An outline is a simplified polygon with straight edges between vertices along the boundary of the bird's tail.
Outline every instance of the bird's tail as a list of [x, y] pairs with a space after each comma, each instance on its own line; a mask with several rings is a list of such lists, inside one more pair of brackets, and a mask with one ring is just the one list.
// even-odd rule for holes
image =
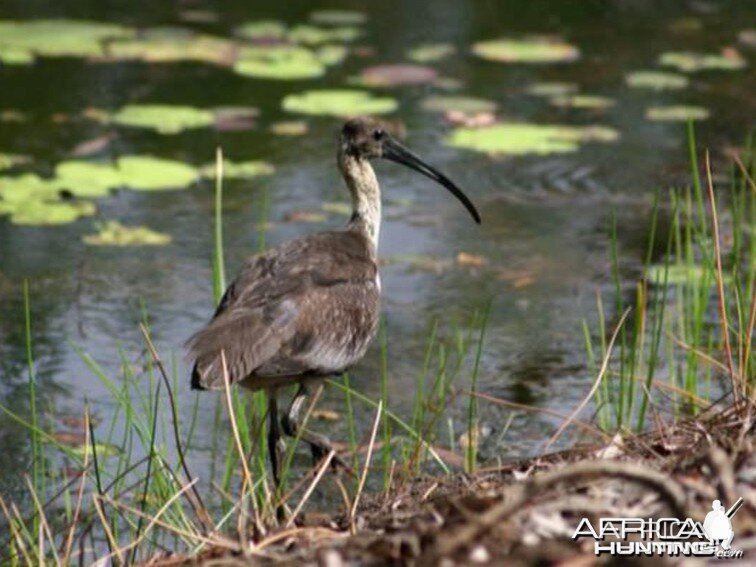
[[195, 363], [192, 371], [191, 380], [191, 389], [196, 390], [204, 390], [208, 389], [202, 384], [202, 377], [198, 369], [198, 363]]

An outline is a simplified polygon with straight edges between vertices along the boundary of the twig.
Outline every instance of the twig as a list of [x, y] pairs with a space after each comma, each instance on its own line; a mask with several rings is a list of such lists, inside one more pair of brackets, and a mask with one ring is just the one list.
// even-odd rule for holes
[[541, 450], [543, 453], [560, 437], [563, 432], [584, 408], [593, 396], [600, 385], [609, 363], [614, 343], [625, 321], [631, 310], [629, 306], [624, 312], [617, 325], [608, 345], [605, 357], [598, 375], [594, 383], [589, 392], [568, 418], [558, 429], [552, 436]]
[[140, 323], [140, 328], [153, 361], [158, 368], [166, 387], [170, 402], [173, 431], [176, 448], [180, 463], [190, 487], [191, 487], [191, 492], [196, 500], [188, 499], [192, 507], [206, 530], [211, 531], [213, 524], [194, 482], [186, 461], [181, 442], [175, 400], [168, 376], [164, 366], [150, 337], [147, 327], [142, 323]]
[[578, 463], [553, 472], [534, 476], [529, 481], [515, 485], [507, 492], [503, 501], [474, 517], [476, 521], [459, 526], [454, 533], [438, 541], [429, 564], [437, 564], [432, 560], [448, 556], [465, 544], [475, 541], [484, 533], [520, 509], [532, 498], [559, 483], [567, 481], [585, 480], [605, 476], [622, 478], [646, 485], [658, 492], [663, 499], [667, 501], [675, 517], [685, 517], [685, 493], [677, 483], [673, 481], [665, 474], [635, 463], [612, 461], [593, 461]]
[[727, 319], [726, 297], [725, 297], [718, 222], [716, 204], [714, 193], [710, 162], [709, 152], [705, 152], [705, 164], [707, 180], [708, 193], [711, 203], [711, 212], [715, 252], [716, 272], [720, 315], [727, 366], [733, 391], [733, 395], [735, 402], [739, 401], [740, 395], [737, 383], [738, 379], [734, 371], [732, 355]]
[[358, 485], [358, 489], [353, 501], [349, 514], [349, 519], [350, 529], [354, 534], [355, 528], [355, 523], [354, 521], [357, 509], [366, 480], [372, 457], [373, 450], [378, 427], [382, 413], [383, 405], [383, 400], [380, 400], [378, 406], [371, 433], [366, 459]]
[[331, 449], [326, 457], [321, 464], [315, 477], [298, 503], [297, 506], [287, 521], [285, 528], [291, 527], [294, 521], [307, 501], [322, 477], [336, 454], [335, 450]]

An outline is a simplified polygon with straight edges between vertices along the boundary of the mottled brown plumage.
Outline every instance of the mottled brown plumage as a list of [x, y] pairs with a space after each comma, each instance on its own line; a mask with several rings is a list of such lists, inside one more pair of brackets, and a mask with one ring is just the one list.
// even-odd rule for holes
[[376, 330], [379, 311], [376, 256], [373, 244], [357, 224], [346, 231], [325, 232], [290, 241], [265, 253], [252, 257], [225, 294], [212, 321], [190, 340], [189, 346], [196, 363], [191, 386], [202, 389], [224, 388], [220, 354], [224, 350], [230, 383], [244, 381], [245, 387], [258, 388], [295, 380], [304, 375], [332, 375], [342, 372], [351, 364], [362, 357]]

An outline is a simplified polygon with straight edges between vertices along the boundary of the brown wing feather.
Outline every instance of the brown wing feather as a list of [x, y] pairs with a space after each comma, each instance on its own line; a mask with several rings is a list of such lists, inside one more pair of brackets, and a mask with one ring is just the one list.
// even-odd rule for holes
[[[373, 248], [369, 240], [357, 231], [321, 233], [288, 242], [263, 254], [252, 257], [228, 289], [210, 323], [188, 341], [190, 356], [196, 360], [191, 382], [194, 388], [223, 388], [220, 352], [224, 353], [231, 383], [253, 376], [265, 376], [323, 371], [322, 356], [317, 356], [318, 344], [311, 340], [318, 328], [323, 329], [334, 309], [364, 318], [364, 311], [377, 312], [378, 293], [375, 283], [377, 270]], [[362, 296], [355, 289], [363, 289]], [[310, 358], [304, 355], [311, 350]]]

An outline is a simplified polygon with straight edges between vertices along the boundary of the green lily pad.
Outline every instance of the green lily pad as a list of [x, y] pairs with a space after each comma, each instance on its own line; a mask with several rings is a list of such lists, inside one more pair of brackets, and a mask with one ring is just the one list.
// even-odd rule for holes
[[68, 202], [60, 201], [48, 201], [28, 200], [17, 204], [12, 210], [6, 212], [11, 212], [11, 223], [19, 225], [33, 225], [38, 226], [67, 224], [75, 221], [80, 218], [93, 215], [97, 210], [93, 203], [85, 201]]
[[695, 72], [705, 70], [738, 70], [748, 66], [745, 60], [736, 50], [729, 50], [720, 54], [713, 54], [690, 52], [667, 52], [662, 54], [658, 60], [661, 65], [674, 67], [683, 72]]
[[[706, 277], [710, 286], [714, 286], [717, 280], [715, 274], [710, 270], [703, 269], [704, 267], [697, 265], [690, 266], [682, 264], [671, 264], [665, 268], [663, 264], [649, 265], [646, 271], [646, 277], [648, 281], [656, 285], [663, 285], [666, 277], [667, 284], [674, 285], [699, 284], [703, 282]], [[723, 274], [725, 281], [731, 280], [730, 274]]]
[[574, 61], [580, 57], [580, 49], [562, 40], [554, 38], [547, 38], [533, 37], [522, 39], [500, 39], [477, 42], [472, 47], [472, 52], [479, 57], [492, 61], [514, 63], [526, 63], [541, 64]]
[[589, 126], [541, 125], [522, 123], [507, 123], [476, 128], [462, 127], [454, 129], [446, 140], [449, 145], [460, 148], [469, 149], [489, 154], [506, 154], [510, 155], [562, 153], [576, 151], [583, 142], [611, 142], [619, 139], [619, 133], [614, 129], [604, 126]]
[[285, 111], [314, 115], [327, 115], [341, 117], [368, 114], [383, 114], [393, 112], [398, 106], [397, 100], [390, 97], [376, 97], [367, 91], [352, 89], [335, 89], [331, 90], [314, 90], [288, 95], [283, 99], [282, 106]]
[[361, 12], [350, 10], [324, 9], [312, 12], [309, 17], [311, 21], [317, 24], [332, 25], [359, 25], [363, 24], [367, 21], [367, 17]]
[[15, 166], [27, 163], [32, 160], [28, 156], [17, 154], [4, 153], [0, 153], [0, 171], [4, 170], [9, 169]]
[[[223, 164], [223, 178], [250, 178], [272, 174], [275, 170], [274, 166], [267, 162], [261, 161], [256, 161], [236, 162], [225, 160]], [[200, 170], [201, 175], [205, 177], [214, 178], [216, 171], [216, 163], [204, 165]]]
[[615, 101], [611, 98], [595, 95], [574, 94], [570, 95], [562, 95], [556, 96], [550, 99], [551, 104], [564, 108], [589, 109], [605, 109], [614, 105]]
[[293, 27], [288, 35], [290, 41], [307, 45], [320, 45], [333, 42], [350, 42], [360, 37], [362, 33], [359, 28], [349, 26], [345, 26], [325, 28], [304, 24]]
[[0, 46], [0, 62], [9, 65], [28, 65], [34, 62], [35, 58], [32, 52], [22, 48], [4, 46]]
[[55, 177], [51, 182], [61, 189], [66, 189], [74, 195], [81, 197], [97, 197], [106, 196], [110, 189], [123, 185], [123, 179], [118, 169], [113, 165], [74, 160], [59, 163], [55, 169]]
[[125, 126], [148, 128], [152, 129], [162, 134], [174, 134], [189, 129], [206, 127], [214, 123], [215, 119], [214, 114], [210, 111], [189, 106], [154, 104], [132, 104], [123, 107], [110, 116], [114, 123]]
[[315, 49], [314, 53], [319, 62], [326, 66], [332, 66], [342, 62], [346, 57], [348, 53], [347, 48], [342, 45], [326, 44]]
[[497, 108], [497, 104], [495, 102], [485, 99], [473, 97], [444, 95], [434, 95], [426, 98], [422, 101], [421, 106], [425, 111], [442, 112], [456, 111], [470, 114], [495, 112]]
[[123, 184], [135, 190], [150, 191], [186, 187], [199, 177], [199, 170], [192, 166], [177, 161], [144, 155], [123, 156], [117, 160], [117, 166], [123, 181]]
[[302, 121], [282, 121], [271, 124], [270, 131], [274, 134], [282, 136], [298, 136], [305, 135], [308, 131], [308, 126], [306, 122]]
[[18, 64], [31, 62], [35, 56], [56, 57], [66, 56], [77, 57], [94, 57], [104, 55], [104, 41], [132, 37], [135, 30], [116, 24], [77, 20], [59, 19], [57, 20], [0, 20], [0, 56], [5, 63]]
[[235, 29], [235, 33], [241, 37], [255, 41], [268, 41], [275, 40], [283, 42], [287, 39], [288, 28], [286, 24], [280, 21], [274, 20], [259, 20], [244, 23]]
[[27, 173], [19, 176], [12, 176], [0, 177], [0, 200], [5, 203], [5, 209], [8, 213], [8, 207], [22, 204], [29, 201], [36, 201], [55, 200], [59, 198], [60, 194], [58, 186], [54, 183], [47, 179], [42, 179], [37, 174]]
[[706, 108], [698, 106], [676, 105], [662, 106], [649, 107], [646, 111], [645, 116], [648, 120], [657, 121], [677, 121], [700, 120], [705, 120], [710, 116], [710, 112]]
[[[95, 450], [98, 459], [105, 459], [114, 457], [119, 455], [123, 452], [119, 447], [113, 444], [103, 443], [95, 443]], [[83, 458], [87, 455], [92, 455], [92, 449], [91, 444], [82, 444], [71, 448], [71, 451], [76, 455]]]
[[576, 93], [579, 89], [577, 85], [573, 83], [557, 82], [543, 82], [529, 85], [526, 89], [526, 93], [535, 96], [547, 97], [564, 96]]
[[656, 90], [674, 90], [683, 89], [689, 86], [689, 80], [686, 76], [675, 73], [649, 70], [650, 71], [636, 71], [629, 73], [625, 76], [625, 80], [628, 86], [636, 88], [644, 88]]
[[407, 58], [417, 63], [427, 63], [439, 61], [452, 55], [457, 51], [453, 45], [445, 43], [431, 43], [418, 45], [407, 52]]
[[248, 46], [241, 49], [233, 68], [237, 74], [260, 78], [288, 80], [308, 79], [320, 77], [325, 73], [326, 66], [319, 60], [315, 52], [302, 47], [283, 45], [270, 45], [268, 46]]
[[136, 38], [112, 41], [107, 44], [107, 56], [114, 59], [137, 60], [154, 63], [159, 63], [189, 61], [207, 63], [228, 67], [236, 61], [238, 48], [237, 43], [231, 40], [205, 34], [198, 34], [182, 28], [153, 28], [142, 32]]
[[361, 72], [357, 81], [360, 85], [371, 87], [378, 87], [412, 85], [418, 85], [432, 83], [437, 79], [438, 75], [434, 69], [425, 66], [410, 64], [388, 64], [384, 65], [379, 65], [367, 68]]
[[86, 235], [82, 238], [86, 244], [96, 246], [118, 246], [118, 247], [147, 245], [148, 246], [160, 246], [169, 244], [172, 240], [171, 236], [155, 231], [143, 226], [125, 226], [117, 221], [109, 221], [97, 225], [98, 233]]

